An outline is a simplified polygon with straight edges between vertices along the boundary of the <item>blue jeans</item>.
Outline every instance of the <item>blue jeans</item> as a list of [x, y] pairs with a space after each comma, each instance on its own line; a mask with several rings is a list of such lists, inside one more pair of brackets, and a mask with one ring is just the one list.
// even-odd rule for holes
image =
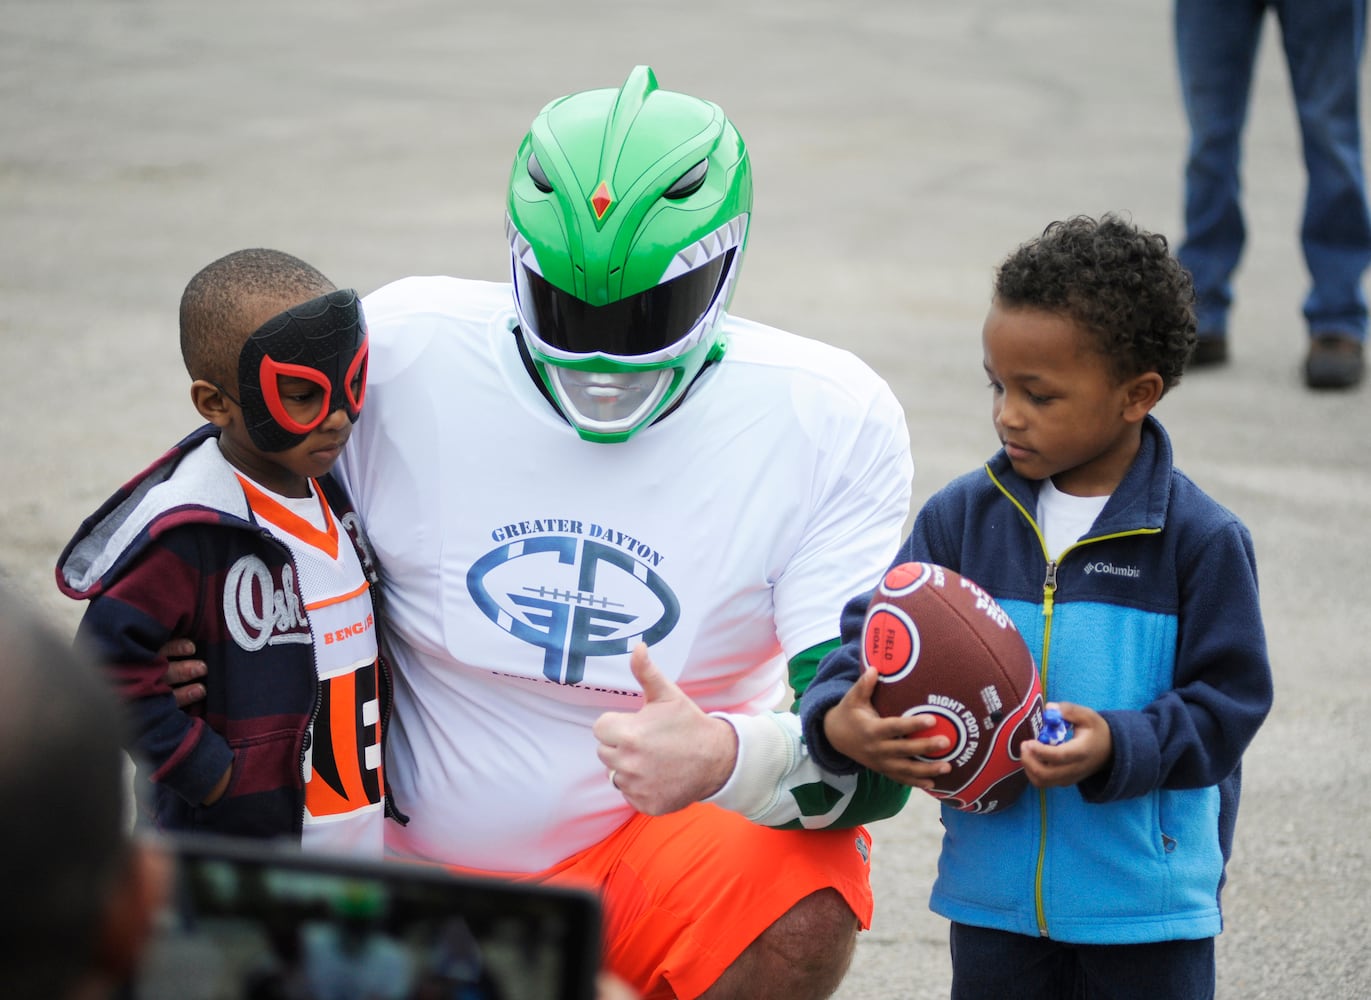
[[1185, 238], [1176, 254], [1195, 278], [1200, 336], [1224, 336], [1232, 297], [1231, 278], [1242, 252], [1246, 232], [1240, 202], [1240, 143], [1247, 112], [1262, 25], [1268, 8], [1276, 12], [1298, 117], [1308, 183], [1301, 230], [1301, 246], [1312, 284], [1302, 310], [1310, 333], [1345, 332], [1366, 340], [1368, 307], [1361, 280], [1371, 260], [1371, 217], [1368, 212], [1361, 142], [1358, 80], [1365, 36], [1366, 0], [1176, 0], [1174, 25], [1182, 96], [1191, 136], [1185, 171]]
[[1215, 955], [1213, 938], [1130, 945], [1074, 945], [1041, 938], [971, 926], [953, 922], [950, 937], [953, 971], [952, 1000], [1212, 1000], [1215, 993]]

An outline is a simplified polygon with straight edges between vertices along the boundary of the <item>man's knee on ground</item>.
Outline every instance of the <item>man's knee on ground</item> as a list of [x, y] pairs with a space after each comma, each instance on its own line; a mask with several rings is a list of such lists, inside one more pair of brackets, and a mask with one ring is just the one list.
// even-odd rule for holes
[[[856, 916], [836, 889], [822, 889], [804, 898], [779, 918], [750, 945], [728, 969], [706, 996], [710, 998], [775, 996], [795, 1000], [829, 997], [840, 983], [850, 963], [859, 926]], [[758, 984], [766, 984], [760, 993]]]
[[817, 952], [825, 954], [850, 950], [858, 928], [857, 918], [841, 895], [835, 889], [821, 889], [804, 898], [782, 916], [763, 934], [759, 940], [769, 940], [772, 947], [796, 953], [797, 958]]

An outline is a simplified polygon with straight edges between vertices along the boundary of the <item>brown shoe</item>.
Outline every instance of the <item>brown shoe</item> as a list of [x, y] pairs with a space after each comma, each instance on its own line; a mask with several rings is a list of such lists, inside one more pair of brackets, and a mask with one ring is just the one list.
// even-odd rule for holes
[[1362, 381], [1364, 371], [1363, 342], [1354, 336], [1343, 333], [1321, 333], [1312, 335], [1309, 349], [1304, 366], [1304, 376], [1307, 387], [1318, 389], [1340, 389], [1354, 387]]

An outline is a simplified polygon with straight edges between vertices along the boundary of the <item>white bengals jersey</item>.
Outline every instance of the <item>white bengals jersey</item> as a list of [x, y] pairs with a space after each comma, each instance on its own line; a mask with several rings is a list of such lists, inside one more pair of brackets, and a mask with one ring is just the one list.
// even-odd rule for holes
[[287, 498], [240, 477], [249, 504], [258, 521], [290, 549], [298, 576], [297, 583], [310, 627], [319, 682], [315, 717], [308, 734], [304, 761], [305, 805], [301, 843], [304, 849], [379, 858], [383, 855], [384, 794], [377, 642], [370, 590], [354, 547], [313, 482], [308, 498]]
[[786, 659], [837, 636], [843, 603], [874, 585], [897, 550], [909, 508], [911, 464], [904, 414], [886, 383], [850, 353], [747, 321], [727, 318], [728, 350], [674, 414], [619, 444], [584, 442], [540, 394], [517, 354], [510, 286], [448, 278], [409, 278], [382, 288], [365, 299], [372, 349], [367, 404], [338, 468], [374, 546], [385, 585], [397, 687], [387, 776], [410, 825], [386, 830], [389, 852], [493, 871], [540, 871], [605, 837], [633, 813], [598, 762], [592, 724], [604, 710], [634, 711], [643, 701], [629, 668], [630, 649], [647, 641], [654, 662], [706, 711], [760, 712], [789, 703]]

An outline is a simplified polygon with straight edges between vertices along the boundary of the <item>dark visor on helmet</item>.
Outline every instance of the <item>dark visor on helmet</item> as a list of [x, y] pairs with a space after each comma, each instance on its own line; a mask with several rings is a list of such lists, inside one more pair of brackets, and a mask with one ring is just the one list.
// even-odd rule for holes
[[520, 307], [535, 336], [551, 347], [575, 354], [603, 353], [620, 356], [650, 355], [680, 340], [692, 330], [714, 301], [735, 251], [731, 250], [691, 271], [635, 295], [601, 306], [591, 305], [550, 283], [517, 261], [514, 268]]

